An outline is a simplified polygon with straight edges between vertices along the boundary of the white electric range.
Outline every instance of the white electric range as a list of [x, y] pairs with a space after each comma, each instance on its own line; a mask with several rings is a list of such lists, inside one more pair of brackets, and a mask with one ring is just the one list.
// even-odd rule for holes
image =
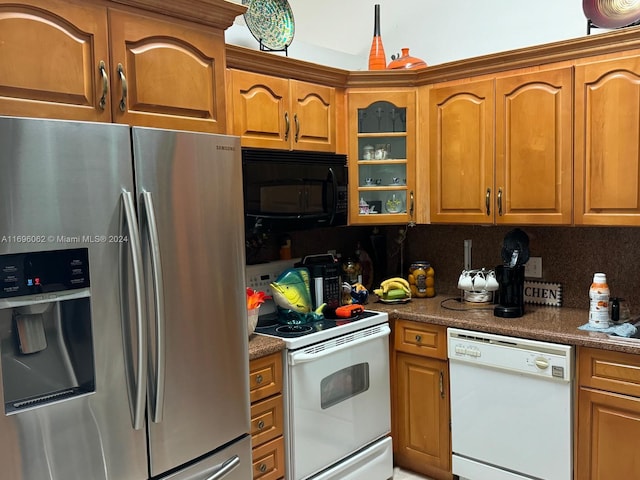
[[[390, 434], [389, 329], [387, 313], [366, 310], [358, 316], [350, 319], [327, 319], [302, 325], [284, 325], [279, 323], [276, 315], [265, 315], [259, 320], [255, 334], [281, 338], [287, 346], [283, 352], [284, 374], [285, 434], [287, 470], [286, 480], [387, 480], [393, 476], [392, 444]], [[252, 266], [254, 273], [257, 266]]]

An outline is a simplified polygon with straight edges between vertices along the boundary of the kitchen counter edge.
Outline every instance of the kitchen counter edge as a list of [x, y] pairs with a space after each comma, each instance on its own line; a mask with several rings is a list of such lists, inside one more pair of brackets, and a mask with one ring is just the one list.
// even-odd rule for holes
[[517, 318], [501, 318], [493, 315], [493, 305], [470, 306], [451, 297], [437, 296], [433, 298], [416, 298], [405, 304], [390, 305], [371, 301], [366, 305], [366, 309], [387, 312], [390, 320], [401, 319], [497, 334], [555, 343], [596, 348], [640, 355], [640, 340], [611, 339], [606, 333], [578, 330], [578, 327], [588, 322], [588, 311], [574, 308], [526, 305], [524, 316]]
[[271, 354], [282, 351], [285, 347], [285, 342], [281, 339], [261, 335], [255, 334], [250, 335], [248, 344], [249, 360], [253, 360], [270, 355]]

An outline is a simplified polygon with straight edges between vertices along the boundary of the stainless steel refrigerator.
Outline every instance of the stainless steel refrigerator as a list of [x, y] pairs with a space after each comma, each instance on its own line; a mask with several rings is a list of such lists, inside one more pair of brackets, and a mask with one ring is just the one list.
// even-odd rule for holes
[[150, 478], [204, 480], [246, 480], [251, 478], [247, 340], [240, 144], [236, 137], [81, 122], [0, 117], [0, 365], [2, 407], [0, 414], [0, 477], [15, 480], [134, 480]]

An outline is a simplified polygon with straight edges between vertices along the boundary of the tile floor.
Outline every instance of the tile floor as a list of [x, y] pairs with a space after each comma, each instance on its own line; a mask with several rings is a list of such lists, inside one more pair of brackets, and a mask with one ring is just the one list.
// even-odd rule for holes
[[414, 474], [414, 473], [403, 470], [398, 467], [394, 467], [394, 473], [393, 480], [430, 480], [429, 478], [421, 475]]

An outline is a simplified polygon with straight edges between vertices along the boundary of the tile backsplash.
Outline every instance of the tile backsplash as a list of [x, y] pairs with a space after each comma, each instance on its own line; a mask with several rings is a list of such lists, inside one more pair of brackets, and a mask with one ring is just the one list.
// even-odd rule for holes
[[[588, 309], [588, 290], [595, 272], [606, 272], [612, 296], [624, 298], [630, 305], [633, 314], [640, 314], [640, 228], [629, 227], [519, 227], [529, 235], [531, 256], [542, 257], [542, 281], [563, 284], [563, 306]], [[406, 228], [400, 225], [377, 228], [386, 246], [386, 265], [383, 260], [377, 262], [375, 279], [401, 273], [405, 276], [411, 261], [428, 260], [436, 270], [436, 288], [438, 293], [455, 296], [460, 294], [456, 287], [458, 278], [463, 268], [464, 239], [472, 239], [472, 268], [493, 268], [501, 263], [501, 250], [504, 236], [515, 227], [491, 226], [421, 225], [407, 229], [405, 240], [401, 244], [399, 230]], [[326, 252], [329, 248], [340, 252], [345, 258], [352, 255], [358, 240], [371, 255], [373, 227], [340, 227], [290, 233], [293, 257]], [[268, 240], [257, 256], [258, 260], [278, 259], [279, 237]], [[400, 267], [401, 256], [404, 263]]]

